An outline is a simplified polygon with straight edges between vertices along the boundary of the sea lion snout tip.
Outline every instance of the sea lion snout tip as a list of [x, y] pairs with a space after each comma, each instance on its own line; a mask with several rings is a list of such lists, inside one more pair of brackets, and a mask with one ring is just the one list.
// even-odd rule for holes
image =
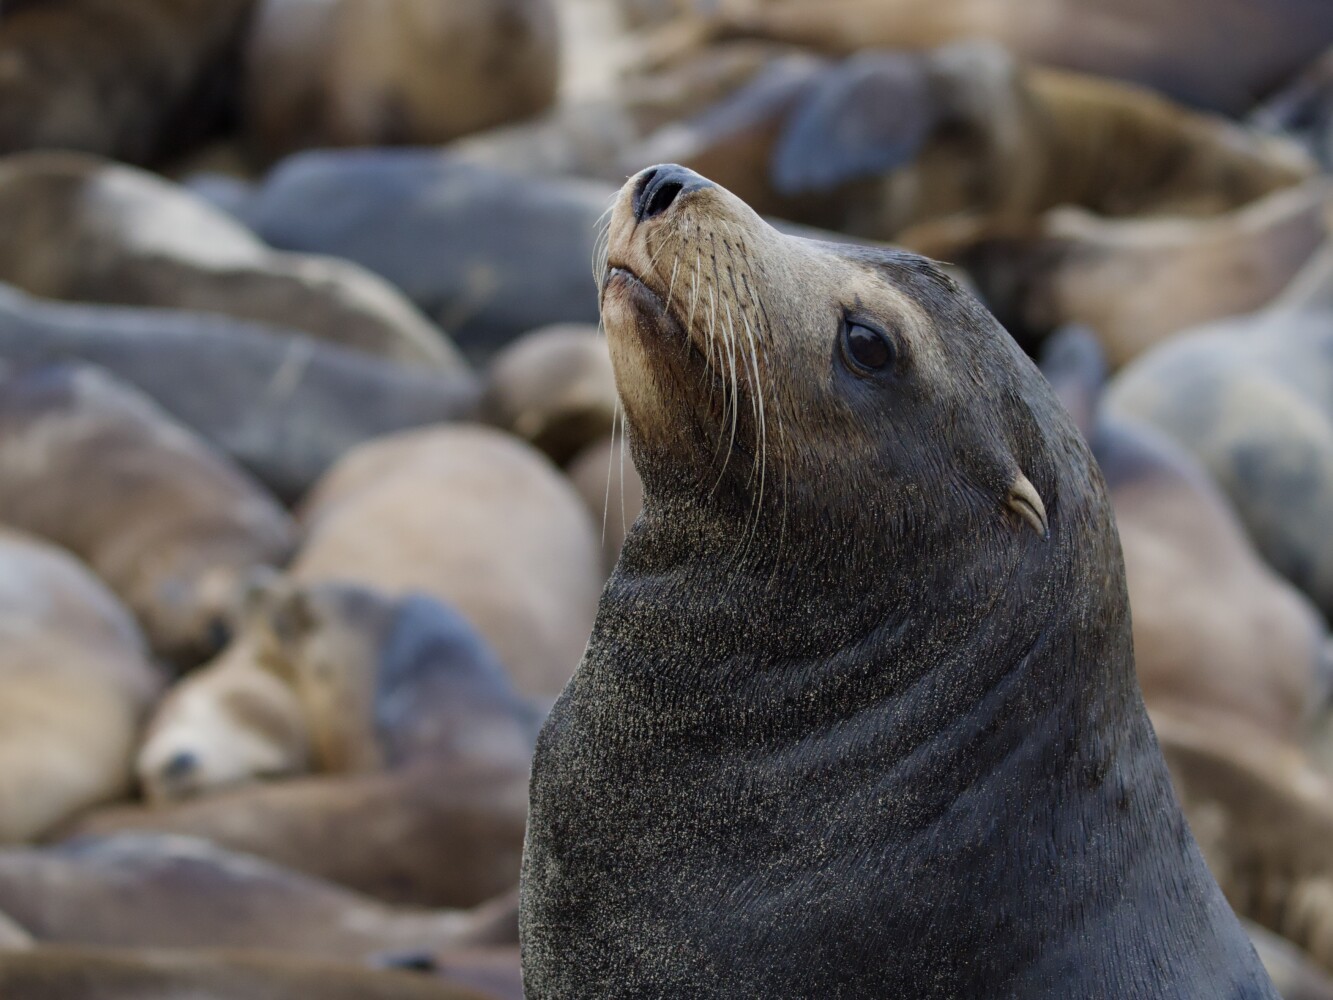
[[643, 171], [631, 182], [634, 186], [630, 206], [636, 223], [642, 223], [662, 215], [681, 197], [691, 192], [715, 186], [712, 182], [691, 170], [676, 164], [660, 164]]

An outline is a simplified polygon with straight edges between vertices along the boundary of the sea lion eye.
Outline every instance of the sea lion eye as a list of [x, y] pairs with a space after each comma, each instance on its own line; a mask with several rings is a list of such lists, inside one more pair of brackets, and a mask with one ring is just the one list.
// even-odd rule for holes
[[893, 342], [887, 334], [875, 328], [848, 319], [843, 322], [842, 341], [844, 356], [853, 368], [868, 372], [879, 371], [891, 365], [895, 359], [896, 351]]

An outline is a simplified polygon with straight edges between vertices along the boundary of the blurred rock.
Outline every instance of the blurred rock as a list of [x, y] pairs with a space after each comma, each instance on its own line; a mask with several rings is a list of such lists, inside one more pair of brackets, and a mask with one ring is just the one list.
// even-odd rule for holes
[[553, 0], [278, 0], [261, 0], [246, 52], [246, 127], [260, 149], [270, 157], [314, 147], [441, 144], [464, 134], [536, 114], [554, 103], [559, 71], [559, 38]]
[[1249, 123], [1258, 129], [1297, 138], [1326, 170], [1333, 169], [1333, 49], [1330, 49], [1281, 90], [1249, 115]]
[[38, 540], [0, 528], [0, 843], [21, 842], [42, 836], [80, 811], [124, 795], [130, 788], [131, 764], [139, 723], [159, 691], [160, 679], [148, 661], [146, 647], [135, 623], [105, 587], [71, 556]]
[[475, 408], [477, 387], [469, 373], [417, 371], [278, 329], [211, 314], [57, 304], [30, 298], [0, 284], [0, 359], [28, 366], [75, 358], [102, 367], [144, 392], [170, 414], [251, 472], [284, 499], [295, 499], [342, 454], [363, 441], [398, 430], [465, 417]]
[[30, 935], [7, 915], [0, 913], [0, 953], [25, 950], [32, 946], [32, 939]]
[[235, 112], [240, 46], [255, 0], [66, 0], [7, 4], [0, 11], [0, 153], [42, 148], [78, 149], [133, 162], [155, 161], [205, 137]]
[[59, 543], [86, 561], [137, 615], [156, 654], [188, 667], [216, 652], [224, 640], [242, 580], [257, 566], [282, 566], [295, 545], [295, 525], [267, 492], [141, 394], [94, 368], [58, 365], [9, 376], [0, 371], [0, 522]]
[[248, 230], [183, 189], [142, 171], [72, 154], [28, 154], [0, 160], [0, 212], [9, 222], [0, 234], [0, 279], [37, 296], [82, 302], [161, 307], [215, 312], [304, 332], [314, 338], [400, 362], [445, 369], [462, 366], [448, 339], [384, 281], [343, 260], [271, 252]]

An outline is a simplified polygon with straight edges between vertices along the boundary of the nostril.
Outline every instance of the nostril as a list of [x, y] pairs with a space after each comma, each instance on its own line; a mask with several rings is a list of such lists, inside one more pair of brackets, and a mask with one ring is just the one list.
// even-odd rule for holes
[[646, 201], [645, 207], [641, 220], [655, 217], [666, 211], [679, 195], [683, 189], [683, 184], [678, 181], [665, 180], [653, 185]]
[[169, 781], [178, 781], [190, 777], [198, 768], [198, 758], [192, 751], [181, 751], [172, 756], [166, 764], [162, 772], [163, 778]]
[[634, 196], [634, 214], [637, 221], [642, 222], [663, 214], [677, 199], [684, 192], [709, 185], [704, 179], [683, 167], [668, 165], [647, 170], [640, 178]]

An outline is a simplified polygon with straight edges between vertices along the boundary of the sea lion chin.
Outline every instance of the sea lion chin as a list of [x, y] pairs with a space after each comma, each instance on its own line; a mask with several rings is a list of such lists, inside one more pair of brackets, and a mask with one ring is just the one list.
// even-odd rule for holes
[[1175, 799], [1136, 684], [1123, 566], [1105, 488], [1086, 446], [1045, 381], [996, 321], [929, 261], [891, 250], [829, 245], [778, 235], [734, 196], [681, 167], [663, 166], [633, 177], [616, 202], [609, 226], [601, 305], [645, 503], [605, 591], [583, 661], [548, 717], [534, 756], [520, 917], [526, 995], [533, 1000], [608, 998], [1276, 997], [1242, 929], [1207, 870]]

